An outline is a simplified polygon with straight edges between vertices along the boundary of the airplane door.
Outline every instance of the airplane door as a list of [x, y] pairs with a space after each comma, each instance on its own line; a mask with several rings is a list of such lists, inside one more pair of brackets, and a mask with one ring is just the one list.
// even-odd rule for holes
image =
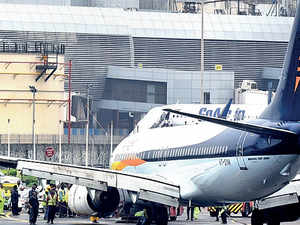
[[159, 158], [160, 160], [158, 166], [161, 167], [165, 167], [166, 165], [166, 152], [168, 152], [164, 149], [160, 149], [162, 150], [159, 152]]
[[238, 165], [241, 171], [242, 170], [248, 170], [248, 169], [244, 160], [243, 154], [244, 156], [244, 152], [243, 150], [245, 141], [248, 134], [248, 133], [244, 131], [242, 132], [241, 133], [237, 143], [236, 150], [236, 157]]

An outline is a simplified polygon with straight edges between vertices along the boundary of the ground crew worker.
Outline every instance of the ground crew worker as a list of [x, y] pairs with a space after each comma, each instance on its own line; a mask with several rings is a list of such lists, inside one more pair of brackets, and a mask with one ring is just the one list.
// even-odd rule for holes
[[32, 189], [29, 193], [29, 201], [28, 203], [30, 216], [29, 217], [29, 221], [30, 225], [35, 225], [36, 223], [37, 218], [38, 214], [39, 207], [39, 203], [36, 190], [35, 190], [37, 186], [35, 185], [37, 184], [33, 184]]
[[56, 210], [56, 206], [58, 198], [57, 194], [56, 194], [55, 190], [50, 190], [50, 194], [49, 192], [47, 199], [48, 211], [48, 219], [47, 223], [51, 222], [52, 225], [55, 217]]
[[216, 212], [215, 216], [216, 214], [216, 221], [219, 221], [219, 217], [220, 209], [223, 207], [217, 206], [215, 207], [216, 211], [215, 214]]
[[140, 211], [135, 214], [135, 216], [138, 216], [139, 218], [137, 221], [137, 225], [145, 225], [149, 224], [149, 220], [148, 217], [149, 219], [147, 212], [146, 208], [145, 210], [144, 208], [143, 211]]
[[196, 206], [194, 209], [193, 218], [196, 220], [198, 220], [200, 212], [201, 212], [200, 207]]
[[18, 189], [17, 185], [14, 185], [11, 195], [12, 212], [13, 217], [14, 216], [19, 215], [19, 206], [18, 208], [19, 196]]
[[220, 209], [220, 213], [221, 219], [223, 224], [227, 224], [227, 211], [226, 213], [227, 209], [226, 206], [223, 206], [221, 210]]
[[0, 184], [0, 214], [3, 215], [4, 215], [4, 207], [5, 195], [5, 191], [2, 184]]
[[187, 219], [186, 219], [188, 222], [189, 218], [192, 222], [194, 218], [194, 206], [187, 206]]
[[44, 220], [48, 220], [48, 214], [47, 199], [49, 193], [50, 187], [49, 185], [45, 190], [44, 194], [43, 195], [43, 200], [42, 204], [44, 211]]
[[68, 187], [65, 189], [66, 193], [65, 200], [66, 198], [67, 211], [68, 217], [73, 217], [73, 214], [69, 207], [68, 202], [69, 198], [69, 194], [71, 186], [70, 184], [66, 186]]
[[66, 217], [67, 213], [66, 195], [66, 192], [64, 188], [64, 184], [62, 184], [60, 189], [59, 190], [58, 196], [59, 206], [59, 216], [60, 218], [65, 217]]

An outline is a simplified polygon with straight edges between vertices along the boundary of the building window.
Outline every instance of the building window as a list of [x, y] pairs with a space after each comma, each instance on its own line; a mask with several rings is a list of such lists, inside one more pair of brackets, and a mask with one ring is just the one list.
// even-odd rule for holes
[[210, 92], [204, 92], [204, 104], [210, 104]]
[[149, 84], [147, 84], [147, 100], [145, 100], [149, 103], [155, 103], [155, 85]]

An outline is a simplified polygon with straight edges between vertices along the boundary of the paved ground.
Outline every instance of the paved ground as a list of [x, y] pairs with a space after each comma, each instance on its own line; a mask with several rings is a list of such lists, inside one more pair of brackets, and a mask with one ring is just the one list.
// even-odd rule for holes
[[[180, 217], [177, 221], [169, 222], [169, 225], [220, 225], [221, 223], [215, 221], [215, 218], [209, 216], [208, 212], [201, 212], [199, 219], [195, 221], [185, 221], [185, 216]], [[0, 225], [17, 225], [28, 224], [28, 214], [22, 214], [19, 216], [11, 216], [8, 211], [5, 216], [0, 216]], [[88, 217], [76, 217], [74, 218], [56, 218], [54, 222], [55, 224], [64, 225], [86, 225], [95, 224], [90, 221]], [[228, 225], [251, 225], [250, 218], [244, 218], [238, 215], [228, 218]], [[102, 219], [97, 222], [101, 225], [132, 225], [135, 223], [119, 223], [119, 220], [114, 218], [110, 218], [108, 219]], [[41, 224], [48, 224], [43, 219], [43, 213], [38, 218], [37, 225]], [[281, 223], [281, 225], [300, 225], [300, 219], [299, 221], [287, 223]]]

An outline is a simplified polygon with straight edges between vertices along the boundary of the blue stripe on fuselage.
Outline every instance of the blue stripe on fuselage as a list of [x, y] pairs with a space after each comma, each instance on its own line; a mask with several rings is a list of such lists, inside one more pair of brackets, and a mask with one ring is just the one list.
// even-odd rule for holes
[[[196, 159], [200, 159], [222, 157], [249, 156], [272, 155], [300, 154], [300, 151], [297, 139], [282, 140], [273, 138], [269, 136], [264, 136], [229, 128], [218, 135], [204, 142], [191, 145], [165, 149], [152, 149], [137, 154], [136, 157], [148, 161], [166, 161], [173, 160]], [[122, 155], [118, 155], [119, 159], [122, 160]], [[293, 127], [292, 123], [289, 127]]]

